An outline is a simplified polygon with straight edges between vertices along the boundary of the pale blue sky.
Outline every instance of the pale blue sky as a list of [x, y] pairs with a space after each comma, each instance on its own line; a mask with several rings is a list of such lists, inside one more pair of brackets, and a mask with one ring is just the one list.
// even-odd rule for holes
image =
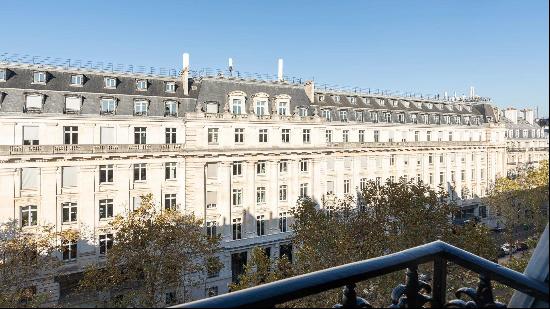
[[315, 77], [316, 82], [431, 94], [447, 92], [468, 93], [469, 86], [476, 86], [476, 94], [492, 97], [499, 106], [539, 107], [539, 116], [548, 116], [549, 78], [548, 1], [465, 1], [316, 1], [31, 1], [14, 1], [0, 0], [2, 23], [0, 30], [0, 52], [6, 52], [161, 67], [181, 68], [181, 54], [185, 51], [191, 53], [191, 68], [224, 68], [228, 57], [233, 57], [236, 70], [276, 74], [277, 57], [285, 58], [285, 74], [307, 78]]

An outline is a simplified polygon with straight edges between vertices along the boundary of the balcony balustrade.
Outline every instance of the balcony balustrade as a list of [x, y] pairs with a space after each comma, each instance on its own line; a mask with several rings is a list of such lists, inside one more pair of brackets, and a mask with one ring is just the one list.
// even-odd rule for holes
[[[406, 282], [399, 285], [391, 291], [391, 308], [413, 308], [427, 305], [431, 307], [473, 308], [477, 307], [504, 308], [506, 305], [494, 301], [491, 282], [496, 281], [508, 286], [524, 294], [513, 295], [512, 299], [516, 298], [514, 305], [525, 304], [525, 297], [533, 297], [534, 301], [547, 303], [549, 298], [549, 284], [512, 270], [441, 241], [437, 241], [392, 254], [298, 276], [226, 294], [175, 306], [171, 308], [213, 308], [246, 307], [269, 307], [344, 286], [342, 302], [333, 308], [369, 308], [373, 306], [366, 300], [357, 296], [356, 283], [397, 271], [406, 270]], [[455, 292], [457, 299], [446, 300], [447, 265], [448, 261], [479, 274], [479, 282], [477, 288], [461, 288]], [[548, 263], [548, 227], [533, 255], [539, 258], [541, 254], [546, 254], [541, 263]], [[429, 283], [418, 272], [418, 265], [433, 262], [433, 280]], [[462, 300], [462, 296], [467, 296], [471, 300]], [[546, 277], [549, 270], [546, 266]], [[530, 263], [527, 269], [532, 267]]]

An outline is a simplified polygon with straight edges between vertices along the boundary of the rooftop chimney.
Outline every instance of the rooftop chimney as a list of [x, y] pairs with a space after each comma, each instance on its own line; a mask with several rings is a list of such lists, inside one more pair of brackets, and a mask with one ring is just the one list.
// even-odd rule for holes
[[474, 98], [475, 96], [475, 89], [472, 85], [470, 88], [470, 98]]
[[278, 81], [281, 82], [284, 80], [283, 77], [283, 59], [278, 59]]
[[508, 109], [504, 110], [504, 116], [511, 121], [516, 124], [517, 124], [518, 117], [518, 113], [517, 109], [513, 108], [506, 108]]
[[228, 61], [228, 69], [230, 73], [230, 75], [232, 75], [233, 67], [233, 62], [232, 58], [229, 58]]
[[189, 55], [188, 53], [184, 53], [183, 56], [183, 65], [182, 78], [182, 82], [184, 93], [184, 95], [188, 95], [189, 93]]
[[315, 92], [314, 85], [314, 81], [310, 80], [309, 80], [305, 82], [305, 84], [304, 89], [307, 96], [310, 101], [310, 103], [313, 103], [314, 101], [314, 90]]

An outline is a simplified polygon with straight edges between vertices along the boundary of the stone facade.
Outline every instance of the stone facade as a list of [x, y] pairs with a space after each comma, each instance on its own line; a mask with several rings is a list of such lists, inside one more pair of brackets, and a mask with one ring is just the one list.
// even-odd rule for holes
[[[64, 263], [67, 270], [78, 272], [88, 263], [102, 259], [101, 239], [109, 234], [107, 224], [112, 216], [137, 208], [140, 194], [152, 193], [159, 208], [172, 207], [193, 213], [205, 221], [205, 230], [211, 231], [213, 225], [222, 236], [223, 253], [219, 256], [225, 265], [218, 275], [206, 279], [205, 290], [195, 291], [197, 299], [209, 293], [226, 293], [228, 284], [239, 272], [238, 259], [255, 246], [267, 247], [273, 258], [289, 251], [287, 244], [290, 231], [286, 217], [300, 195], [309, 195], [319, 202], [327, 195], [343, 196], [356, 193], [365, 179], [382, 181], [407, 177], [452, 190], [453, 196], [467, 213], [490, 221], [491, 213], [480, 207], [480, 200], [496, 177], [506, 175], [510, 148], [505, 125], [497, 108], [486, 102], [450, 102], [315, 90], [313, 82], [298, 84], [249, 80], [227, 77], [207, 77], [182, 79], [131, 74], [119, 74], [7, 63], [0, 65], [5, 77], [0, 83], [0, 220], [17, 219], [29, 230], [44, 224], [53, 224], [58, 230], [79, 229], [87, 231], [88, 238], [77, 243], [77, 258]], [[76, 207], [76, 217], [65, 218], [63, 208]]]

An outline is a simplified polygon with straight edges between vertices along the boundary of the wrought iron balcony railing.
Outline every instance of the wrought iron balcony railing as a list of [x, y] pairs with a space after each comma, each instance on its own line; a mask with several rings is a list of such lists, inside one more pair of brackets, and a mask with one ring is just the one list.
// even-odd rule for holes
[[[175, 308], [187, 308], [254, 307], [270, 307], [307, 296], [344, 286], [342, 302], [334, 307], [339, 308], [346, 307], [350, 308], [357, 307], [367, 308], [372, 306], [364, 299], [358, 297], [355, 289], [356, 283], [397, 271], [407, 269], [406, 283], [398, 285], [391, 293], [392, 307], [420, 307], [428, 303], [432, 307], [505, 307], [505, 304], [495, 303], [491, 286], [493, 280], [533, 297], [537, 300], [548, 302], [549, 294], [548, 282], [539, 281], [441, 241], [440, 240], [392, 254], [311, 273], [282, 280], [247, 289], [171, 307]], [[457, 299], [446, 301], [446, 282], [448, 261], [480, 274], [478, 289], [462, 288], [455, 292]], [[433, 280], [430, 285], [419, 278], [418, 265], [433, 262]], [[468, 295], [472, 300], [467, 302], [458, 298]]]

